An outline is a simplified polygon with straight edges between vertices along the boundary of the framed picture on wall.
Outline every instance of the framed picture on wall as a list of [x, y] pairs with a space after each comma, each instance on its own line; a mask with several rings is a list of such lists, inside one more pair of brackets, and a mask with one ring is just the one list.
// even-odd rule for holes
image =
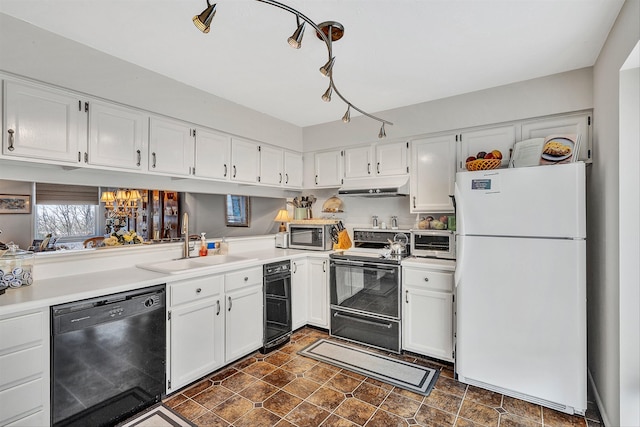
[[28, 195], [18, 195], [0, 194], [0, 214], [27, 214], [31, 213], [31, 197]]
[[226, 224], [227, 227], [249, 227], [250, 221], [250, 200], [248, 196], [228, 195], [226, 197], [226, 208], [225, 212]]

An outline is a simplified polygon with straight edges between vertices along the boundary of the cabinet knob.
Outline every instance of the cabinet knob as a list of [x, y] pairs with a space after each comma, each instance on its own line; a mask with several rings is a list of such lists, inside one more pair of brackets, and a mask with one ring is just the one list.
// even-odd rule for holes
[[426, 276], [424, 279], [425, 282], [428, 282], [429, 280], [428, 276], [427, 278]]
[[8, 141], [8, 150], [10, 151], [14, 151], [14, 135], [15, 131], [12, 129], [8, 129], [9, 136]]
[[244, 277], [244, 281], [247, 282], [248, 281], [248, 277]]
[[196, 293], [199, 293], [197, 294], [201, 293], [202, 289], [201, 288], [197, 288], [196, 291]]

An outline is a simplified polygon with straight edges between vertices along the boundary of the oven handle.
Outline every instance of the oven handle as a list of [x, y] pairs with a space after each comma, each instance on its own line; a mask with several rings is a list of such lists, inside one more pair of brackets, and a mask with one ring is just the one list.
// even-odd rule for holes
[[398, 269], [401, 266], [389, 266], [389, 264], [374, 263], [357, 261], [335, 260], [331, 260], [331, 264], [352, 267], [363, 267], [374, 268], [380, 270], [392, 272]]
[[342, 313], [335, 312], [333, 316], [336, 317], [340, 317], [345, 318], [359, 322], [372, 325], [374, 326], [385, 327], [388, 329], [391, 329], [393, 325], [390, 323], [381, 323], [373, 321], [350, 316], [341, 314]]

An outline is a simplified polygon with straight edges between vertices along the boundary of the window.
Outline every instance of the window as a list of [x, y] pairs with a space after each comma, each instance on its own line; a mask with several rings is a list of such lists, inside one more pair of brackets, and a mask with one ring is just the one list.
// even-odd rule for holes
[[98, 213], [99, 213], [98, 188], [93, 187], [47, 184], [37, 183], [36, 188], [35, 213], [35, 239], [43, 239], [49, 234], [56, 239], [57, 245], [63, 245], [69, 248], [82, 247], [82, 242], [87, 238], [99, 234]]

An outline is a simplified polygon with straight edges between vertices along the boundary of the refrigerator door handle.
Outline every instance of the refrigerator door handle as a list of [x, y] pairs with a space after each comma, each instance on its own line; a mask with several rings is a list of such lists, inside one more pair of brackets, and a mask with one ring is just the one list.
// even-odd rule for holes
[[454, 273], [454, 284], [457, 289], [459, 285], [461, 274], [460, 269], [463, 264], [464, 256], [464, 236], [457, 236], [456, 247], [456, 267]]

